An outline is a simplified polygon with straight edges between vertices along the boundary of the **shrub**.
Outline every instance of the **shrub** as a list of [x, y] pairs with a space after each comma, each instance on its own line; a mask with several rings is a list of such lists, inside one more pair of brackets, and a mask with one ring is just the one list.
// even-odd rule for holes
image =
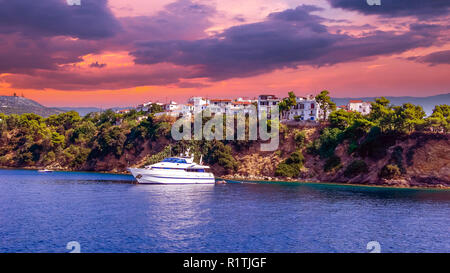
[[171, 156], [172, 152], [172, 146], [170, 145], [168, 145], [164, 147], [164, 148], [161, 152], [152, 155], [145, 160], [145, 164], [143, 164], [144, 166], [147, 165], [151, 165], [159, 162], [163, 160], [164, 158], [169, 157]]
[[290, 178], [298, 177], [299, 174], [304, 162], [304, 157], [301, 151], [297, 151], [292, 153], [289, 157], [277, 166], [275, 173], [276, 176], [287, 177], [292, 177]]
[[327, 160], [324, 166], [324, 171], [327, 172], [331, 171], [337, 167], [340, 166], [341, 162], [341, 160], [339, 156], [334, 155], [327, 159]]
[[391, 162], [395, 164], [397, 166], [401, 173], [406, 173], [406, 171], [403, 164], [403, 148], [399, 146], [396, 146], [393, 151], [392, 155], [391, 156]]
[[304, 131], [299, 131], [297, 129], [294, 133], [294, 140], [296, 143], [298, 147], [302, 147], [304, 144], [306, 139], [306, 135]]
[[292, 177], [290, 178], [296, 177], [298, 176], [300, 172], [299, 168], [296, 168], [295, 166], [285, 163], [280, 163], [277, 167], [275, 173], [276, 176], [285, 177]]
[[325, 128], [322, 132], [322, 133], [319, 139], [320, 143], [320, 146], [318, 152], [321, 158], [327, 158], [333, 155], [335, 151], [335, 149], [342, 140], [343, 135], [342, 134], [342, 130], [341, 130], [337, 128], [329, 129], [330, 128]]
[[379, 175], [380, 178], [388, 179], [392, 179], [401, 176], [401, 172], [399, 167], [396, 165], [388, 164], [383, 167], [380, 172]]
[[49, 151], [48, 153], [44, 155], [42, 163], [46, 165], [49, 164], [53, 163], [55, 161], [56, 157], [55, 153], [53, 151]]
[[344, 172], [344, 176], [348, 178], [351, 178], [356, 176], [362, 173], [367, 172], [368, 172], [368, 167], [366, 163], [362, 160], [355, 160], [349, 164]]
[[223, 167], [228, 171], [235, 171], [238, 167], [238, 163], [233, 156], [231, 147], [226, 145], [222, 142], [218, 141], [208, 141], [204, 148], [206, 149], [205, 162], [210, 163], [208, 164], [213, 164], [217, 163]]
[[315, 139], [315, 140], [309, 143], [306, 148], [307, 153], [313, 155], [318, 155], [320, 146], [320, 141], [317, 139]]
[[293, 152], [286, 160], [286, 163], [289, 164], [299, 164], [301, 168], [303, 166], [304, 158], [304, 157], [301, 151], [295, 151], [297, 152]]

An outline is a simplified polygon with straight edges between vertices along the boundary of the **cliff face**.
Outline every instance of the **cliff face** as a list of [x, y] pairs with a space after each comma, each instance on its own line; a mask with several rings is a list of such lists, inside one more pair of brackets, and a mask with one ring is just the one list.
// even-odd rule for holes
[[409, 177], [412, 184], [432, 184], [441, 183], [448, 186], [450, 185], [450, 139], [445, 140], [433, 140], [428, 142], [423, 146], [416, 150], [414, 154], [412, 166], [407, 168], [407, 176]]
[[[224, 178], [233, 179], [266, 180], [285, 180], [290, 181], [295, 180], [317, 182], [332, 182], [353, 184], [382, 185], [400, 187], [450, 187], [450, 140], [449, 135], [437, 134], [426, 134], [419, 133], [401, 137], [393, 141], [394, 145], [388, 146], [384, 156], [379, 158], [362, 157], [348, 152], [349, 144], [346, 140], [336, 147], [335, 154], [341, 161], [339, 165], [331, 171], [325, 172], [324, 167], [326, 160], [316, 155], [307, 154], [305, 147], [303, 151], [305, 159], [303, 167], [298, 178], [275, 177], [276, 166], [290, 154], [297, 149], [292, 140], [292, 135], [287, 136], [278, 152], [270, 153], [258, 152], [254, 147], [252, 153], [244, 153], [237, 152], [233, 154], [240, 164], [236, 174], [223, 176]], [[392, 163], [394, 156], [402, 172], [398, 175], [389, 179], [380, 177], [380, 173], [384, 166]], [[364, 161], [367, 165], [367, 170], [354, 176], [349, 177], [346, 173], [346, 168], [355, 161]], [[307, 142], [310, 142], [317, 138], [319, 129], [309, 130]]]

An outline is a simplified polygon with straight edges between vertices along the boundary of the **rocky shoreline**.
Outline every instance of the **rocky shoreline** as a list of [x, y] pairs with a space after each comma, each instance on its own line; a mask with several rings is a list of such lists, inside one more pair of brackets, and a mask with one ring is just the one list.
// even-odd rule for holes
[[310, 184], [314, 183], [321, 184], [347, 185], [354, 186], [367, 186], [372, 187], [395, 188], [400, 188], [423, 189], [439, 189], [450, 190], [450, 185], [443, 183], [434, 183], [436, 184], [412, 182], [412, 183], [404, 179], [396, 180], [386, 180], [381, 183], [377, 182], [370, 183], [358, 182], [346, 181], [348, 182], [336, 181], [324, 181], [316, 179], [308, 179], [302, 180], [290, 178], [283, 178], [262, 176], [260, 177], [254, 176], [228, 175], [218, 177], [218, 179], [222, 179], [230, 181], [260, 182], [271, 182], [275, 183], [279, 182], [288, 183], [306, 183]]
[[[253, 175], [245, 176], [237, 174], [230, 174], [226, 175], [216, 176], [216, 180], [220, 180], [240, 182], [253, 182], [258, 183], [258, 182], [281, 183], [304, 183], [311, 184], [315, 183], [320, 184], [346, 185], [353, 186], [362, 186], [390, 188], [400, 188], [423, 189], [437, 189], [450, 190], [450, 185], [443, 183], [422, 183], [415, 181], [407, 181], [406, 179], [388, 180], [381, 181], [383, 183], [375, 182], [370, 183], [351, 181], [327, 181], [316, 179], [302, 179], [284, 178], [265, 176], [255, 176]], [[86, 172], [99, 173], [123, 175], [130, 175], [129, 171], [104, 171], [72, 170], [68, 168], [61, 168], [50, 168], [55, 171], [76, 172]], [[0, 169], [11, 170], [39, 170], [43, 168], [32, 167], [12, 168], [13, 167], [0, 166]]]

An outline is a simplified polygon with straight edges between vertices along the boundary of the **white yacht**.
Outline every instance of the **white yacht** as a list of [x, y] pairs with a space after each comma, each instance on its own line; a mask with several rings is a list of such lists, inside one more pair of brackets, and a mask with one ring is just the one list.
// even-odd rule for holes
[[213, 173], [209, 171], [209, 167], [200, 164], [195, 163], [194, 160], [193, 155], [189, 156], [171, 157], [165, 159], [158, 163], [141, 168], [130, 168], [128, 169], [135, 178], [139, 184], [215, 184], [215, 178]]

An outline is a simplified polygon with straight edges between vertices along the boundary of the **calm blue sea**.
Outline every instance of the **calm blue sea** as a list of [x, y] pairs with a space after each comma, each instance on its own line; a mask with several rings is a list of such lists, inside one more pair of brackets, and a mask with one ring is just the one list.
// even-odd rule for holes
[[82, 252], [366, 252], [367, 242], [378, 241], [382, 252], [450, 252], [450, 191], [373, 188], [317, 184], [251, 184], [201, 185], [142, 185], [130, 184], [131, 176], [106, 174], [57, 172], [49, 174], [40, 174], [35, 171], [15, 170], [0, 170], [0, 252], [70, 252], [65, 247], [70, 240], [79, 242]]

